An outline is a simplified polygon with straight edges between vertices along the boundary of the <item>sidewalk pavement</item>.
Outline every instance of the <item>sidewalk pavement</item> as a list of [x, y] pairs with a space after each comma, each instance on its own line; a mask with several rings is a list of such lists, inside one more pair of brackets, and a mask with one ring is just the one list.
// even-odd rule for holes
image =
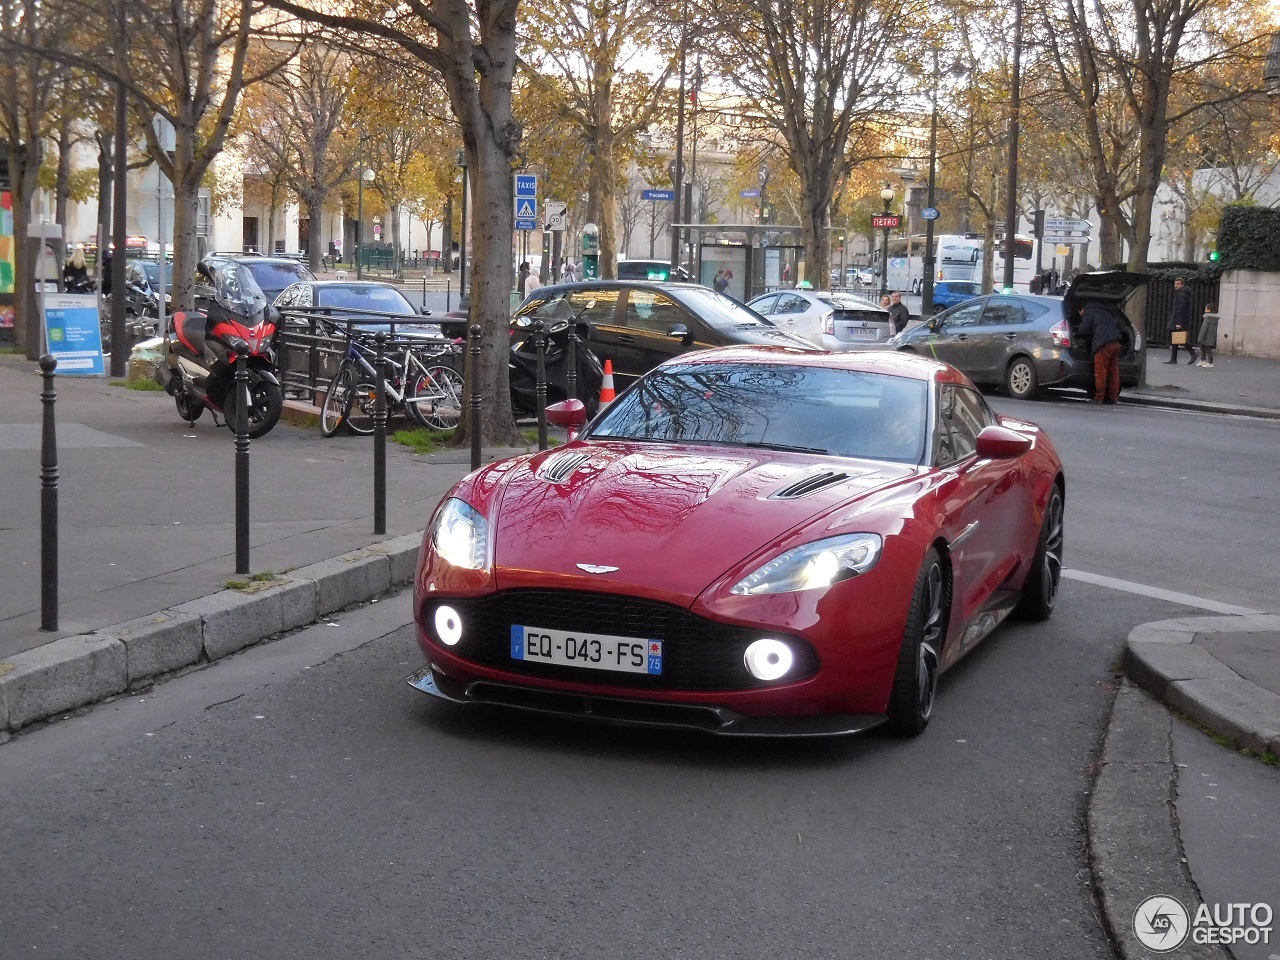
[[1168, 348], [1148, 349], [1144, 386], [1122, 390], [1120, 402], [1203, 412], [1236, 414], [1280, 419], [1280, 360], [1218, 354], [1212, 369], [1188, 365], [1182, 352], [1179, 364], [1166, 364]]

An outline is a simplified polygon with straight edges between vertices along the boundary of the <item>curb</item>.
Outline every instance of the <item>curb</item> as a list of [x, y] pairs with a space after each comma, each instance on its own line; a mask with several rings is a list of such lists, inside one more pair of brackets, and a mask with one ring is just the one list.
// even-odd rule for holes
[[[1135, 910], [1150, 896], [1172, 896], [1186, 906], [1202, 901], [1189, 873], [1177, 828], [1174, 803], [1176, 770], [1171, 754], [1171, 714], [1124, 680], [1113, 706], [1104, 742], [1102, 758], [1087, 812], [1088, 855], [1094, 888], [1109, 936], [1121, 958], [1148, 958], [1153, 955], [1137, 938], [1134, 925]], [[1223, 947], [1195, 943], [1188, 939], [1178, 951], [1177, 956], [1206, 960], [1222, 960], [1230, 956]]]
[[1246, 679], [1192, 641], [1200, 634], [1280, 632], [1280, 615], [1258, 614], [1242, 616], [1181, 618], [1139, 625], [1129, 634], [1124, 662], [1130, 679], [1172, 707], [1232, 743], [1260, 754], [1269, 752], [1280, 756], [1280, 696]]
[[1185, 410], [1197, 412], [1243, 416], [1268, 419], [1280, 419], [1280, 410], [1274, 409], [1230, 404], [1213, 401], [1204, 401], [1185, 398], [1164, 397], [1154, 395], [1125, 393], [1121, 392], [1120, 401], [1131, 405]]
[[246, 647], [308, 625], [340, 609], [369, 600], [412, 582], [423, 533], [419, 531], [290, 571], [287, 577], [237, 590], [230, 589], [183, 603], [151, 615], [107, 627], [82, 635], [65, 637], [0, 662], [0, 732], [10, 731], [125, 692], [175, 670], [220, 659]]

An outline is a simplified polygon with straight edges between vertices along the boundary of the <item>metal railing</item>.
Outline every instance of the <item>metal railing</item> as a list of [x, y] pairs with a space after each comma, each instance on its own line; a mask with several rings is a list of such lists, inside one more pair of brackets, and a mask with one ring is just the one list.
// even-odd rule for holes
[[[407, 346], [439, 348], [442, 352], [455, 344], [455, 340], [423, 331], [423, 326], [438, 326], [429, 318], [337, 307], [301, 308], [281, 309], [277, 322], [279, 331], [277, 347], [279, 377], [285, 397], [307, 401], [318, 407], [323, 404], [324, 394], [353, 338], [358, 338], [372, 344], [377, 333], [386, 334], [385, 348], [389, 356]], [[442, 361], [454, 365], [457, 357], [450, 353], [442, 357]]]

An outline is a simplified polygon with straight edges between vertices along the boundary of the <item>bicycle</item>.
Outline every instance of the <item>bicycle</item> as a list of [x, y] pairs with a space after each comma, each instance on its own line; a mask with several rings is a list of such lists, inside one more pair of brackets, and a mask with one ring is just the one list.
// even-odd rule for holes
[[[384, 359], [397, 373], [383, 380], [388, 409], [399, 407], [419, 426], [439, 430], [455, 429], [461, 420], [463, 385], [462, 377], [448, 365], [425, 363], [411, 343], [405, 342], [400, 361], [390, 357]], [[353, 335], [338, 370], [329, 385], [321, 411], [321, 432], [324, 437], [331, 437], [344, 427], [356, 434], [367, 435], [373, 433], [378, 373], [374, 365], [376, 350]], [[450, 342], [427, 354], [426, 359], [431, 360], [456, 353], [458, 348]]]

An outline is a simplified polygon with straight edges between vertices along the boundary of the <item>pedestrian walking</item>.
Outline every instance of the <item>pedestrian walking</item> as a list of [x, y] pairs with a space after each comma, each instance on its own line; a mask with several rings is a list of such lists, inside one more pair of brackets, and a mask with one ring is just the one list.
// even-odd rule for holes
[[1213, 304], [1207, 304], [1201, 321], [1197, 339], [1200, 349], [1201, 358], [1198, 362], [1198, 366], [1209, 368], [1214, 367], [1214, 353], [1218, 331], [1219, 317]]
[[909, 309], [902, 302], [900, 293], [896, 292], [891, 295], [889, 308], [890, 318], [894, 326], [894, 334], [900, 332], [908, 325], [910, 318]]
[[563, 282], [572, 282], [576, 280], [576, 270], [573, 262], [567, 259], [563, 267]]
[[1120, 379], [1119, 358], [1124, 346], [1124, 337], [1117, 319], [1107, 308], [1098, 303], [1090, 303], [1081, 308], [1081, 322], [1078, 329], [1078, 335], [1083, 343], [1087, 344], [1093, 357], [1095, 386], [1093, 403], [1116, 404], [1120, 392]]
[[890, 296], [886, 294], [881, 297], [880, 302], [881, 307], [885, 309], [885, 310], [889, 310], [891, 306], [891, 301]]
[[1171, 317], [1167, 328], [1170, 333], [1171, 350], [1170, 359], [1163, 363], [1177, 364], [1179, 346], [1185, 346], [1188, 353], [1188, 364], [1196, 362], [1196, 352], [1193, 344], [1194, 322], [1192, 314], [1192, 296], [1181, 277], [1174, 280], [1174, 290]]
[[520, 263], [517, 287], [520, 299], [523, 301], [527, 294], [527, 287], [531, 272], [531, 267], [529, 261]]

